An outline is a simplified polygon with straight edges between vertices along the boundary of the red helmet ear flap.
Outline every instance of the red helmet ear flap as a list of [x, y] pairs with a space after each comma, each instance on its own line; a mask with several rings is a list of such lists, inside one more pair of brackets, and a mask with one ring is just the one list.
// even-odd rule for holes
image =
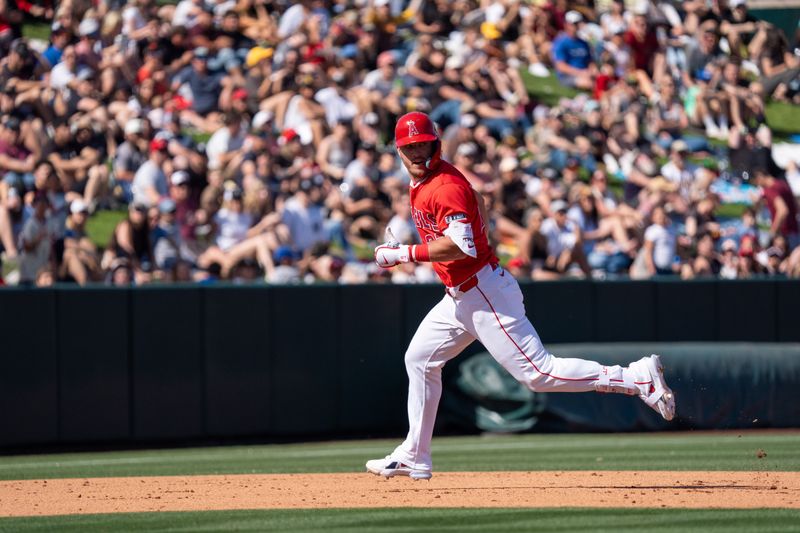
[[441, 142], [438, 138], [434, 143], [434, 150], [432, 155], [427, 160], [425, 164], [426, 168], [430, 170], [434, 169], [438, 166], [441, 161]]

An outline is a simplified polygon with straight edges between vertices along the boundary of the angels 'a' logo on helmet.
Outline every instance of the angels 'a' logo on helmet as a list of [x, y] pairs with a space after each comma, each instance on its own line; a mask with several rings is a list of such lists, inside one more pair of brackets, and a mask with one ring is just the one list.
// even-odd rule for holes
[[410, 137], [419, 135], [419, 132], [416, 126], [415, 121], [409, 119], [406, 123], [408, 127], [408, 136]]

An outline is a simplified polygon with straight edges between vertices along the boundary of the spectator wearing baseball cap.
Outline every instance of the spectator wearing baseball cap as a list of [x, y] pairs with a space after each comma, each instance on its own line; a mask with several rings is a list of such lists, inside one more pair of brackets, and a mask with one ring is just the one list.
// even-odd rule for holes
[[593, 88], [596, 71], [593, 63], [591, 50], [587, 42], [578, 36], [578, 24], [582, 22], [583, 18], [579, 12], [572, 10], [565, 14], [563, 32], [553, 41], [552, 54], [557, 76], [560, 82], [566, 86], [587, 89]]
[[136, 171], [147, 161], [147, 150], [148, 144], [143, 135], [145, 126], [144, 120], [137, 118], [131, 118], [124, 124], [124, 140], [117, 148], [113, 163], [113, 174], [117, 189], [116, 194], [123, 202], [127, 203], [133, 200], [131, 188]]
[[85, 227], [89, 212], [88, 206], [81, 198], [72, 201], [69, 207], [70, 214], [66, 224], [67, 228], [64, 237], [64, 249], [63, 258], [59, 273], [59, 279], [71, 279], [82, 286], [91, 281], [98, 281], [101, 276], [100, 264], [96, 246], [88, 236]]
[[513, 156], [505, 156], [500, 161], [498, 168], [500, 180], [500, 189], [499, 193], [502, 200], [502, 213], [508, 220], [521, 228], [523, 221], [524, 213], [527, 208], [527, 195], [525, 189], [525, 185], [519, 170], [519, 160]]
[[91, 13], [87, 12], [84, 19], [79, 23], [78, 30], [79, 41], [76, 46], [76, 51], [81, 62], [89, 66], [94, 69], [98, 67], [101, 57], [95, 45], [95, 41], [100, 38], [100, 22]]
[[728, 238], [723, 241], [721, 246], [720, 267], [719, 276], [723, 279], [736, 279], [738, 276], [738, 260], [739, 262], [737, 245], [735, 240]]
[[149, 157], [139, 168], [135, 173], [131, 189], [134, 203], [142, 204], [149, 207], [158, 205], [159, 200], [168, 193], [167, 178], [163, 170], [163, 166], [168, 157], [167, 149], [168, 144], [165, 139], [157, 137], [149, 142]]
[[153, 244], [154, 261], [156, 268], [160, 271], [159, 275], [164, 276], [164, 271], [169, 271], [180, 258], [183, 245], [180, 228], [176, 220], [177, 204], [172, 198], [163, 198], [158, 205], [158, 211], [159, 215], [157, 225], [153, 230], [151, 236]]
[[245, 61], [246, 66], [250, 69], [256, 66], [263, 61], [270, 60], [273, 56], [274, 52], [273, 48], [267, 47], [257, 46], [250, 49], [247, 54]]
[[569, 268], [575, 263], [585, 277], [590, 275], [590, 268], [583, 249], [581, 228], [567, 217], [568, 203], [560, 199], [551, 202], [549, 208], [552, 216], [542, 222], [541, 233], [547, 238], [547, 249], [548, 257], [546, 263], [559, 274], [566, 274]]
[[210, 52], [208, 48], [199, 47], [194, 50], [191, 64], [185, 67], [172, 79], [172, 91], [178, 91], [182, 85], [186, 84], [191, 91], [192, 98], [189, 109], [184, 110], [182, 117], [204, 131], [214, 132], [214, 125], [219, 123], [219, 110], [218, 101], [222, 88], [222, 81], [225, 76], [225, 73], [212, 73], [209, 69]]
[[230, 103], [229, 107], [230, 111], [241, 115], [244, 122], [249, 124], [251, 115], [249, 103], [250, 97], [247, 90], [243, 87], [235, 87], [230, 93]]
[[[272, 59], [275, 53], [273, 48], [257, 46], [251, 49], [246, 56], [245, 61], [246, 71], [244, 77], [244, 86], [248, 92], [248, 109], [251, 115], [257, 114], [261, 102], [277, 94], [281, 93], [284, 89], [284, 79], [288, 73], [284, 70], [274, 73]], [[275, 114], [275, 108], [269, 111]]]
[[728, 41], [731, 50], [739, 50], [741, 46], [749, 46], [753, 40], [759, 28], [759, 21], [748, 9], [747, 0], [729, 0], [730, 15], [726, 24], [722, 26], [725, 36]]
[[73, 37], [70, 31], [60, 26], [59, 28], [52, 30], [50, 36], [50, 44], [41, 56], [47, 60], [51, 67], [59, 63], [65, 47], [69, 44]]
[[5, 185], [9, 187], [16, 187], [21, 191], [33, 189], [34, 178], [32, 173], [35, 167], [37, 156], [27, 147], [21, 131], [21, 122], [17, 117], [11, 116], [3, 121], [0, 130], [0, 154], [3, 158], [0, 162], [0, 175]]
[[170, 184], [169, 197], [174, 201], [176, 206], [175, 219], [181, 233], [182, 240], [185, 242], [191, 242], [194, 238], [194, 226], [195, 212], [198, 208], [197, 202], [195, 198], [192, 194], [191, 185], [191, 176], [186, 170], [176, 170], [170, 177]]
[[287, 245], [281, 245], [276, 248], [269, 258], [265, 265], [265, 281], [272, 284], [285, 284], [298, 283], [301, 281], [300, 272], [295, 263], [295, 254], [291, 247]]
[[671, 197], [675, 209], [681, 213], [686, 213], [690, 202], [690, 195], [693, 188], [700, 175], [701, 168], [688, 160], [689, 150], [688, 144], [680, 138], [671, 143], [669, 157], [669, 161], [661, 167], [660, 171], [664, 178], [673, 184], [678, 194]]
[[380, 53], [377, 58], [377, 69], [370, 72], [363, 78], [362, 87], [367, 90], [368, 98], [362, 98], [362, 105], [371, 109], [377, 105], [381, 106], [398, 115], [403, 111], [398, 96], [397, 87], [403, 87], [403, 81], [397, 71], [397, 61], [394, 52], [389, 49]]

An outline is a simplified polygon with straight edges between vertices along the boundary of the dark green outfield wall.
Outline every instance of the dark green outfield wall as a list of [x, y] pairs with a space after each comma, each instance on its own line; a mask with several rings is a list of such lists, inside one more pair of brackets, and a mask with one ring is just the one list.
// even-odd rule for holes
[[[440, 286], [190, 287], [172, 288], [1, 290], [0, 304], [0, 447], [8, 448], [34, 444], [178, 442], [211, 438], [397, 434], [405, 432], [406, 379], [402, 355], [421, 318], [443, 294]], [[601, 343], [638, 342], [645, 351], [651, 342], [708, 341], [779, 343], [782, 356], [771, 360], [754, 393], [756, 400], [778, 405], [777, 411], [760, 418], [759, 425], [800, 425], [800, 375], [780, 368], [800, 361], [800, 325], [800, 283], [787, 281], [611, 282], [566, 281], [524, 285], [528, 313], [546, 345], [586, 342], [603, 353]], [[715, 419], [709, 395], [726, 395], [747, 383], [748, 369], [732, 373], [734, 381], [700, 380], [705, 375], [718, 375], [715, 365], [741, 365], [713, 347], [702, 350], [684, 350], [695, 384], [687, 383], [681, 392], [693, 399], [693, 415], [672, 428], [743, 427], [743, 420], [729, 414]], [[560, 429], [634, 429], [660, 426], [648, 418], [601, 424], [587, 420], [578, 400], [576, 422], [557, 423], [565, 414], [539, 413], [537, 427]], [[476, 428], [468, 413], [475, 407], [466, 400], [454, 406], [443, 405], [442, 422], [460, 430]], [[455, 389], [463, 357], [445, 370], [448, 386]], [[587, 395], [601, 406], [600, 417], [618, 410], [605, 396]], [[758, 361], [759, 349], [754, 345], [743, 352]], [[466, 355], [482, 351], [476, 343]]]

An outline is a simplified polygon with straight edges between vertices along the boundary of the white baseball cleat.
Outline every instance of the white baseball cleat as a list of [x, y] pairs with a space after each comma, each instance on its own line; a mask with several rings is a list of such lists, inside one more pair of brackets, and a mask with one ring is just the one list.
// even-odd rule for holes
[[386, 478], [397, 476], [407, 476], [415, 480], [426, 479], [430, 479], [432, 475], [431, 471], [427, 470], [414, 469], [395, 459], [387, 455], [384, 459], [379, 459], [367, 461], [366, 466], [367, 471], [377, 475], [380, 475]]
[[640, 392], [640, 398], [649, 406], [661, 415], [665, 420], [669, 421], [673, 419], [675, 415], [676, 407], [675, 396], [671, 389], [667, 386], [663, 373], [663, 366], [661, 363], [659, 355], [653, 354], [651, 356], [642, 358], [638, 361], [631, 363], [629, 367], [635, 372], [637, 376], [641, 376], [642, 381], [646, 380], [650, 381], [648, 387]]

